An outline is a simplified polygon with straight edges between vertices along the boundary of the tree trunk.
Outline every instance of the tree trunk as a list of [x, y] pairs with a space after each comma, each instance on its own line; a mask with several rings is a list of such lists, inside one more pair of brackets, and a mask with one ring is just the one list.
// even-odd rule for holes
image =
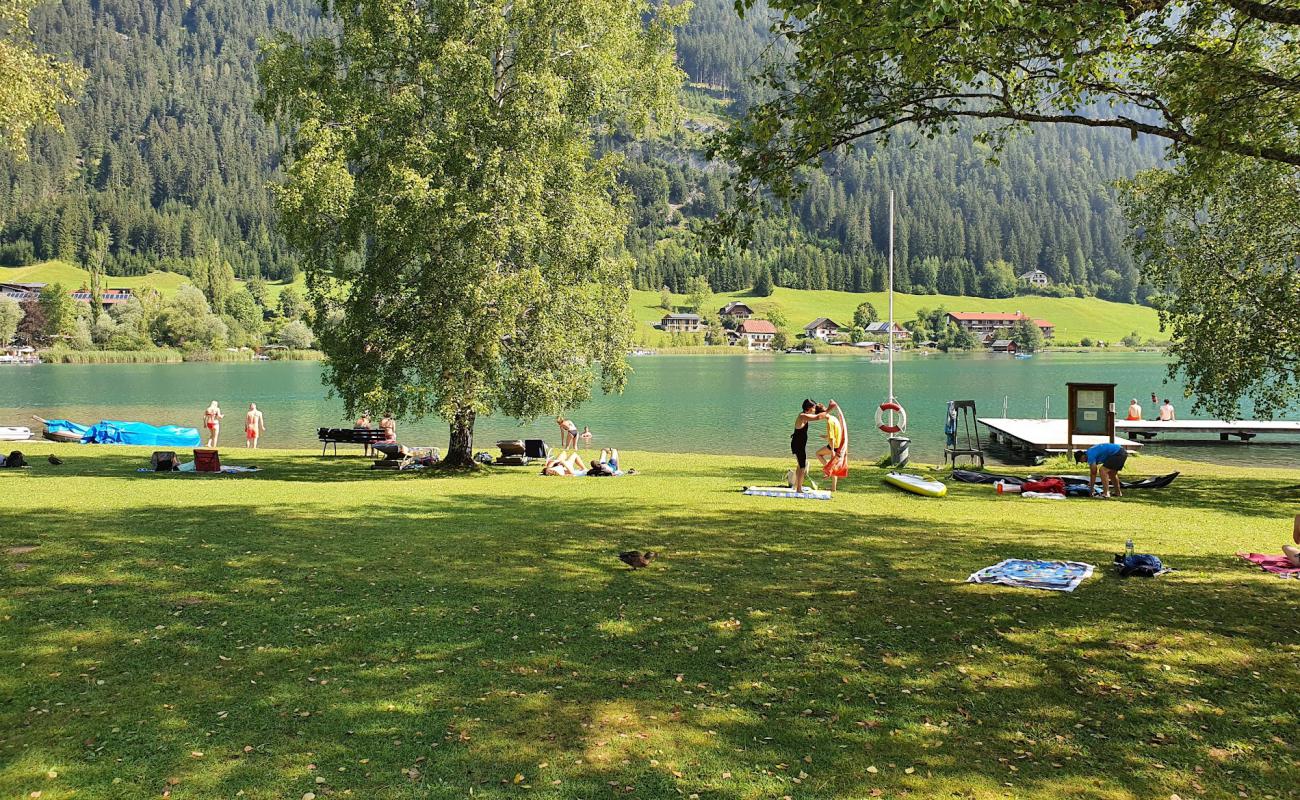
[[476, 415], [471, 409], [458, 409], [453, 418], [450, 425], [450, 438], [448, 452], [443, 460], [443, 464], [450, 467], [474, 467], [473, 454], [473, 431]]

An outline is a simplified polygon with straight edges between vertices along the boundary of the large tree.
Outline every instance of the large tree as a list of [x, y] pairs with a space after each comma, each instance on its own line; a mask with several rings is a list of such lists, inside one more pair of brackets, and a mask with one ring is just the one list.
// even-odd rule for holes
[[437, 413], [451, 424], [448, 464], [471, 463], [475, 418], [496, 410], [525, 419], [575, 406], [590, 397], [594, 370], [607, 391], [623, 386], [632, 325], [628, 304], [630, 265], [618, 250], [627, 221], [616, 182], [616, 159], [595, 154], [594, 139], [617, 129], [636, 132], [673, 110], [682, 75], [674, 64], [673, 27], [684, 19], [684, 9], [638, 0], [574, 0], [562, 4], [521, 0], [424, 0], [408, 3], [355, 0], [322, 4], [338, 32], [300, 44], [283, 35], [263, 51], [264, 114], [283, 121], [290, 136], [285, 184], [277, 190], [285, 231], [304, 257], [320, 348], [328, 354], [327, 376], [349, 411], [377, 407], [408, 418]]
[[[1266, 412], [1278, 410], [1299, 394], [1300, 341], [1275, 329], [1300, 317], [1299, 247], [1290, 232], [1263, 228], [1264, 223], [1284, 225], [1277, 209], [1294, 201], [1300, 167], [1300, 2], [1293, 0], [971, 0], [768, 0], [783, 57], [772, 61], [762, 76], [769, 94], [715, 141], [715, 152], [737, 162], [740, 202], [721, 230], [741, 226], [764, 201], [764, 188], [785, 199], [798, 193], [803, 166], [818, 164], [825, 153], [867, 137], [885, 141], [903, 129], [933, 136], [953, 131], [969, 119], [1003, 123], [984, 132], [996, 145], [1017, 128], [1048, 123], [1115, 129], [1164, 139], [1177, 170], [1132, 183], [1128, 204], [1137, 253], [1149, 280], [1167, 293], [1161, 316], [1175, 337], [1176, 369], [1209, 407], [1230, 415], [1245, 396]], [[1135, 288], [1118, 273], [1104, 288], [1108, 296], [1129, 301]], [[760, 10], [758, 0], [738, 0], [742, 12]], [[1260, 244], [1235, 249], [1253, 235]]]
[[38, 0], [0, 0], [0, 146], [21, 157], [26, 155], [27, 132], [35, 125], [44, 124], [61, 130], [62, 125], [58, 112], [60, 107], [72, 103], [85, 78], [85, 71], [74, 65], [62, 62], [38, 50], [32, 42], [28, 18]]

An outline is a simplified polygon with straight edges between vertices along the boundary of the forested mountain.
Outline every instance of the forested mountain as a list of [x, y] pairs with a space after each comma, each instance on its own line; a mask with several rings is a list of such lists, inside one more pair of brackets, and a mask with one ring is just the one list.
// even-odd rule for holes
[[[652, 142], [610, 142], [629, 156], [623, 176], [638, 202], [629, 238], [639, 288], [684, 288], [686, 277], [704, 273], [717, 290], [735, 290], [769, 278], [778, 285], [863, 291], [880, 288], [886, 239], [886, 191], [898, 192], [898, 287], [909, 291], [999, 295], [1010, 291], [1007, 276], [1038, 267], [1071, 290], [1129, 301], [1140, 295], [1108, 182], [1159, 162], [1159, 148], [1106, 132], [1058, 128], [1015, 139], [994, 164], [972, 128], [952, 138], [896, 142], [886, 150], [867, 146], [830, 158], [827, 172], [809, 174], [810, 188], [792, 209], [775, 213], [758, 225], [753, 245], [716, 260], [697, 249], [693, 230], [725, 204], [725, 166], [704, 161], [702, 138], [754, 95], [745, 77], [770, 52], [762, 16], [739, 20], [729, 0], [697, 0], [691, 23], [679, 35], [679, 55], [692, 84], [687, 93], [688, 120], [675, 135]], [[38, 133], [27, 163], [0, 156], [0, 263], [15, 264], [50, 258], [83, 261], [94, 230], [105, 225], [112, 237], [109, 273], [138, 274], [156, 268], [185, 272], [217, 242], [238, 275], [286, 279], [295, 270], [295, 259], [278, 234], [267, 184], [274, 176], [281, 142], [253, 109], [258, 39], [275, 29], [315, 35], [323, 26], [313, 0], [96, 0], [39, 7], [32, 19], [38, 40], [51, 52], [68, 54], [92, 73], [80, 106], [65, 112], [66, 134]]]

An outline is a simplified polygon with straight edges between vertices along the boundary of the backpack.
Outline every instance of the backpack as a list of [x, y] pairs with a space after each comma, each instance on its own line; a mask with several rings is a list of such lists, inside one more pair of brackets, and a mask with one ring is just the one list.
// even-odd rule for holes
[[15, 450], [10, 453], [8, 457], [0, 460], [0, 465], [5, 467], [16, 468], [25, 467], [29, 465], [24, 461], [24, 456], [21, 451]]
[[1160, 574], [1166, 570], [1158, 557], [1148, 554], [1136, 554], [1127, 556], [1122, 554], [1117, 554], [1114, 559], [1114, 564], [1121, 577], [1137, 576], [1144, 577], [1153, 577]]
[[155, 472], [165, 472], [176, 471], [178, 467], [176, 456], [174, 452], [170, 451], [155, 451], [151, 457], [151, 466]]

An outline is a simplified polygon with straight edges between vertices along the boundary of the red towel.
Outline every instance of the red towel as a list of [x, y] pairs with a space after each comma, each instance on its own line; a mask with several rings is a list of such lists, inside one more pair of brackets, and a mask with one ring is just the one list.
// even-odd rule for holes
[[1265, 570], [1283, 577], [1295, 577], [1300, 578], [1300, 567], [1296, 567], [1291, 564], [1285, 555], [1275, 555], [1252, 553], [1244, 553], [1238, 552], [1238, 557], [1256, 564]]

